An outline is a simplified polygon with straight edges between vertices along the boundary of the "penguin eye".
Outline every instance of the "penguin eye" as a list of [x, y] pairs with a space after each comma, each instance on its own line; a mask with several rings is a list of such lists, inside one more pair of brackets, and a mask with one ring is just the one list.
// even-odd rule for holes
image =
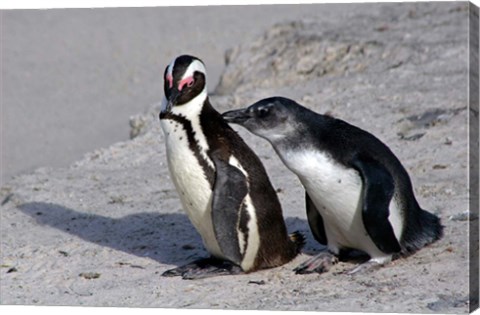
[[195, 79], [194, 81], [193, 77], [187, 77], [179, 82], [178, 89], [180, 92], [185, 86], [189, 87], [192, 87], [194, 83]]
[[269, 112], [269, 109], [264, 107], [262, 107], [257, 110], [257, 115], [259, 118], [263, 118], [267, 116], [268, 116]]

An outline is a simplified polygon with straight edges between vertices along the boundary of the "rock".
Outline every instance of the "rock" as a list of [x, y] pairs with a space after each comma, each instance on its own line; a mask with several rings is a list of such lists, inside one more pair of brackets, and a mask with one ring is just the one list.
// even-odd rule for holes
[[143, 113], [135, 115], [130, 117], [129, 123], [130, 127], [130, 139], [133, 139], [141, 135], [143, 135], [148, 131], [159, 127], [159, 116], [161, 105], [160, 103], [156, 103], [147, 108]]
[[92, 279], [96, 279], [100, 277], [100, 273], [92, 272], [83, 272], [78, 275], [81, 277], [89, 280]]

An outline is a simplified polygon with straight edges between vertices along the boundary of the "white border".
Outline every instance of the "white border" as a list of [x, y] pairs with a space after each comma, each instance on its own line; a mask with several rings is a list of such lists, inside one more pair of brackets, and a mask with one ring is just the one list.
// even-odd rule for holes
[[[243, 311], [221, 310], [203, 310], [181, 309], [149, 308], [123, 308], [115, 307], [111, 308], [97, 307], [76, 307], [57, 306], [53, 307], [45, 306], [10, 306], [0, 305], [0, 310], [2, 314], [15, 314], [15, 312], [21, 312], [26, 311], [30, 314], [64, 315], [67, 313], [70, 315], [85, 314], [85, 312], [93, 312], [93, 314], [113, 314], [117, 315], [130, 314], [157, 314], [192, 315], [212, 315], [212, 313], [224, 315], [252, 314], [269, 315], [275, 314], [288, 315], [298, 315], [306, 312], [280, 311], [282, 312], [266, 311]], [[2, 1], [0, 4], [0, 9], [47, 9], [70, 8], [104, 8], [127, 7], [153, 7], [172, 6], [161, 0], [80, 0], [17, 0], [13, 1]], [[195, 1], [191, 0], [176, 0], [174, 6], [238, 5], [281, 4], [300, 4], [323, 3], [346, 3], [359, 2], [363, 3], [396, 2], [399, 0], [337, 0], [333, 1], [303, 0], [299, 1], [277, 0], [258, 0], [254, 1], [250, 0], [243, 1], [239, 0], [199, 0]], [[309, 312], [307, 313], [322, 315], [328, 315], [337, 314], [334, 312]], [[344, 315], [351, 314], [378, 315], [375, 313], [353, 313], [345, 312]], [[480, 7], [480, 0], [471, 0], [471, 2]], [[419, 2], [414, 0], [401, 0], [401, 2]], [[447, 0], [433, 1], [434, 2], [452, 2]], [[479, 309], [473, 313], [480, 315]]]
[[[349, 3], [356, 2], [360, 3], [398, 2], [398, 0], [336, 0], [332, 1], [324, 0], [298, 0], [296, 1], [288, 0], [202, 0], [192, 1], [194, 0], [176, 0], [174, 3], [160, 0], [73, 0], [17, 0], [13, 1], [2, 1], [0, 4], [0, 9], [40, 9], [63, 8], [96, 8], [129, 7], [145, 7], [168, 6], [193, 6], [197, 5], [201, 6], [212, 5], [253, 5], [266, 4], [270, 5], [277, 4], [300, 4], [323, 3]], [[480, 0], [472, 0], [473, 3], [480, 7]], [[414, 0], [401, 0], [401, 2], [419, 2]], [[452, 2], [448, 0], [435, 0], [434, 2]]]

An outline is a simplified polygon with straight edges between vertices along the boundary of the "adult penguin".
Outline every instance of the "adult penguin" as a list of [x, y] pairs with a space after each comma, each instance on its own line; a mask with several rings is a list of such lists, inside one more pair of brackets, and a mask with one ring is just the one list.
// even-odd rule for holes
[[260, 160], [211, 105], [207, 93], [205, 66], [200, 59], [186, 54], [176, 58], [166, 67], [164, 75], [164, 86], [165, 98], [161, 109], [160, 120], [165, 137], [168, 164], [171, 176], [183, 206], [190, 220], [203, 239], [203, 243], [211, 256], [165, 272], [164, 276], [181, 276], [186, 279], [195, 279], [227, 274], [235, 274], [278, 266], [290, 261], [299, 253], [304, 241], [302, 234], [294, 233], [289, 236], [284, 222], [280, 203]]

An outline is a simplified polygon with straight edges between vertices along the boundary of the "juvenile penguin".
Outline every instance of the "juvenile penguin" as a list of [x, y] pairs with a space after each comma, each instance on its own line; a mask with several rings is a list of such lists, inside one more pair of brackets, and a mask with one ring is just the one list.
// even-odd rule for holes
[[370, 270], [390, 262], [392, 257], [411, 253], [440, 238], [443, 228], [438, 217], [421, 209], [415, 197], [409, 175], [398, 159], [387, 146], [371, 134], [342, 120], [316, 113], [287, 98], [273, 97], [259, 101], [245, 109], [226, 112], [222, 116], [229, 122], [239, 124], [255, 134], [269, 141], [286, 166], [298, 176], [306, 191], [306, 208], [309, 225], [315, 239], [329, 249], [297, 267], [295, 271], [300, 274], [327, 271], [337, 260], [340, 251], [352, 249], [360, 250], [370, 255], [370, 260], [357, 266], [348, 273]]
[[194, 279], [227, 274], [235, 274], [282, 265], [293, 259], [300, 251], [304, 241], [303, 236], [296, 232], [289, 236], [283, 219], [281, 206], [275, 191], [260, 160], [212, 106], [207, 95], [206, 74], [205, 66], [201, 60], [193, 56], [183, 55], [174, 59], [166, 68], [164, 74], [164, 97], [160, 115], [160, 122], [165, 135], [166, 149], [169, 170], [184, 209], [193, 225], [199, 233], [207, 250], [212, 256], [165, 272], [163, 276], [181, 276], [185, 279]]

